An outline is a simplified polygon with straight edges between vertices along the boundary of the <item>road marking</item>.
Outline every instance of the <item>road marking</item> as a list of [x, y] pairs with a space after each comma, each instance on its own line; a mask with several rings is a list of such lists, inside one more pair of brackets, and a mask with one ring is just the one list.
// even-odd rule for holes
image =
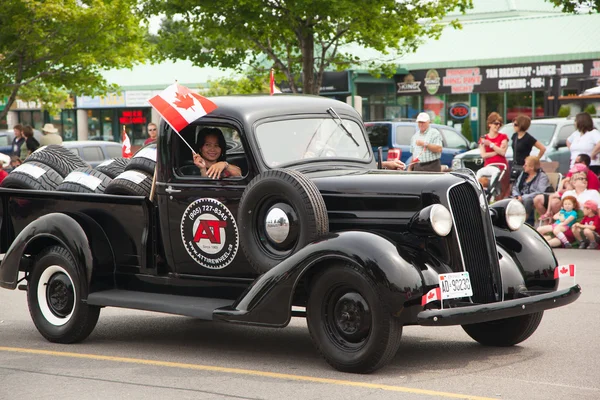
[[262, 371], [194, 364], [179, 363], [173, 362], [131, 358], [108, 356], [92, 354], [51, 351], [24, 348], [4, 347], [0, 346], [0, 351], [6, 352], [31, 354], [107, 361], [184, 369], [197, 370], [254, 376], [266, 377], [276, 379], [302, 381], [364, 388], [423, 395], [448, 398], [453, 398], [471, 400], [497, 400], [496, 398], [492, 398], [453, 393], [389, 385], [325, 378]]

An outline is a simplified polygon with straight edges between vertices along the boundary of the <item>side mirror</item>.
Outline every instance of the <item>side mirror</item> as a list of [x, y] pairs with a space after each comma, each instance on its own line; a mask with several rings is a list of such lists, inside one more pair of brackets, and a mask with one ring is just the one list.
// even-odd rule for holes
[[476, 142], [470, 142], [469, 149], [476, 149], [478, 146]]

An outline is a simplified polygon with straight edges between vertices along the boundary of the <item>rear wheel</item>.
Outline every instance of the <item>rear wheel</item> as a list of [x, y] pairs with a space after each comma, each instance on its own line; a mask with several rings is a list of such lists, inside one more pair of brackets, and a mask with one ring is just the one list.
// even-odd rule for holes
[[340, 371], [358, 373], [368, 373], [374, 371], [388, 363], [394, 356], [399, 346], [402, 330], [401, 322], [392, 316], [391, 312], [379, 296], [376, 286], [364, 271], [351, 265], [337, 265], [325, 270], [314, 278], [307, 306], [307, 322], [314, 344], [329, 364]]
[[59, 343], [71, 343], [78, 342], [87, 338], [94, 328], [99, 316], [100, 308], [88, 305], [81, 300], [87, 295], [87, 283], [77, 269], [75, 260], [65, 248], [58, 246], [54, 246], [47, 249], [37, 257], [28, 284], [27, 295], [30, 314], [37, 329], [48, 341]]
[[462, 327], [469, 336], [481, 344], [487, 346], [505, 347], [512, 346], [524, 341], [532, 335], [538, 327], [543, 317], [543, 312], [533, 313], [533, 314], [474, 324], [464, 325]]

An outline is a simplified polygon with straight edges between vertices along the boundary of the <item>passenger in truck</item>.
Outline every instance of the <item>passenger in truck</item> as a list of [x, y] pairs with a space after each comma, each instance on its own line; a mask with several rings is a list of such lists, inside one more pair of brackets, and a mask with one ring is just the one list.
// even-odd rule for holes
[[194, 164], [199, 168], [202, 177], [209, 177], [213, 179], [231, 177], [237, 177], [241, 176], [241, 169], [235, 165], [229, 164], [226, 160], [226, 142], [223, 134], [221, 130], [217, 128], [204, 128], [199, 133], [198, 144], [199, 142], [199, 152], [193, 155]]

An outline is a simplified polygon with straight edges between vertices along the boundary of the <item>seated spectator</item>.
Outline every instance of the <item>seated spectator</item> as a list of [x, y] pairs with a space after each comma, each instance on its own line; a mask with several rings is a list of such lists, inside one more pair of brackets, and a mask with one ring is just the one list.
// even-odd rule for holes
[[[517, 199], [522, 202], [526, 210], [527, 222], [532, 225], [534, 220], [534, 199], [536, 195], [543, 194], [553, 189], [549, 182], [548, 176], [541, 170], [539, 157], [534, 156], [527, 156], [523, 165], [523, 170], [519, 175], [512, 189], [511, 197]], [[542, 214], [545, 210], [543, 208]]]
[[563, 193], [562, 198], [563, 199], [568, 196], [572, 196], [576, 198], [580, 205], [582, 205], [588, 200], [594, 200], [597, 204], [600, 203], [600, 193], [596, 190], [591, 190], [587, 188], [587, 183], [588, 183], [586, 174], [582, 172], [573, 174], [571, 179], [574, 189]]
[[580, 223], [576, 223], [571, 227], [575, 238], [580, 242], [580, 249], [598, 249], [598, 242], [600, 238], [598, 231], [600, 227], [600, 218], [598, 215], [598, 204], [592, 200], [587, 200], [583, 206], [583, 213], [584, 217]]
[[[577, 210], [579, 206], [577, 199], [572, 196], [567, 196], [562, 199], [562, 207], [559, 212], [552, 216], [555, 220], [554, 224], [541, 226], [537, 228], [538, 232], [543, 235], [551, 247], [560, 247], [561, 245], [567, 248], [571, 248], [572, 246], [565, 234], [577, 220]], [[551, 238], [548, 234], [553, 233], [555, 237]]]
[[587, 176], [588, 184], [588, 189], [596, 190], [600, 190], [600, 182], [597, 176], [589, 168], [591, 160], [588, 154], [582, 153], [577, 156], [574, 164], [563, 180], [564, 181], [572, 177], [573, 173], [580, 172], [586, 172]]

